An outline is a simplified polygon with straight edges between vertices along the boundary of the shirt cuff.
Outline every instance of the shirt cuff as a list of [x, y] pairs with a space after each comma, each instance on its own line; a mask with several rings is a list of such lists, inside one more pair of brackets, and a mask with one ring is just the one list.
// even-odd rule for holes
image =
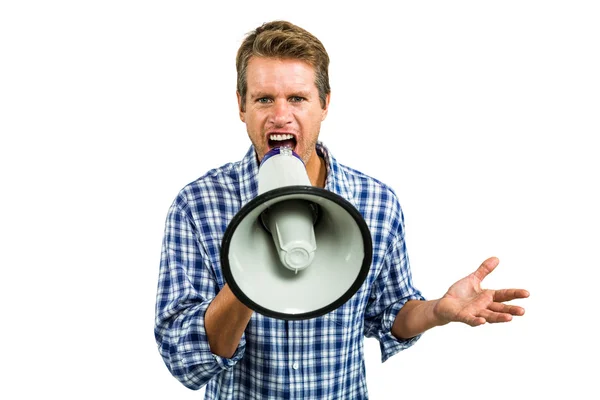
[[184, 351], [181, 356], [181, 360], [186, 368], [190, 369], [197, 365], [203, 365], [203, 369], [214, 369], [215, 373], [221, 370], [228, 370], [234, 367], [244, 354], [246, 342], [245, 333], [243, 333], [240, 341], [233, 355], [229, 358], [218, 356], [211, 351], [205, 328], [204, 315], [211, 302], [205, 302], [200, 307], [197, 313], [198, 317], [196, 322], [196, 326], [192, 335], [193, 349]]
[[408, 339], [399, 339], [394, 336], [391, 331], [397, 315], [401, 308], [410, 300], [425, 300], [425, 298], [419, 295], [412, 295], [393, 304], [387, 309], [383, 317], [382, 324], [382, 333], [379, 341], [381, 350], [382, 362], [384, 362], [397, 353], [410, 347], [420, 338], [422, 334], [413, 337]]

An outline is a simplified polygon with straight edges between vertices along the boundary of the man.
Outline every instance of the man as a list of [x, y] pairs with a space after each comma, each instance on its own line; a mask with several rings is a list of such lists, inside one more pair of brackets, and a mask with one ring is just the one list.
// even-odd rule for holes
[[[479, 283], [499, 264], [496, 258], [489, 258], [472, 274], [454, 284], [441, 299], [428, 301], [413, 286], [405, 245], [402, 211], [393, 191], [381, 182], [338, 163], [318, 139], [321, 123], [327, 116], [330, 98], [328, 71], [329, 58], [321, 42], [308, 32], [288, 22], [276, 21], [263, 25], [247, 36], [239, 49], [236, 62], [238, 74], [237, 95], [240, 119], [245, 123], [252, 146], [242, 161], [228, 164], [213, 170], [184, 188], [171, 206], [166, 223], [157, 298], [155, 333], [160, 352], [172, 374], [189, 388], [198, 389], [207, 384], [206, 399], [221, 399], [362, 399], [367, 397], [363, 351], [364, 335], [380, 341], [383, 360], [410, 346], [428, 329], [455, 321], [475, 326], [483, 324], [510, 321], [512, 317], [525, 313], [521, 307], [502, 304], [507, 301], [529, 296], [525, 289], [482, 290]], [[360, 289], [349, 301], [333, 312], [321, 317], [300, 321], [276, 320], [253, 312], [237, 299], [224, 280], [219, 261], [220, 244], [227, 225], [239, 209], [257, 195], [257, 175], [259, 162], [269, 150], [282, 145], [289, 146], [303, 159], [311, 184], [339, 194], [354, 204], [365, 218], [373, 236], [373, 258], [369, 275]]]

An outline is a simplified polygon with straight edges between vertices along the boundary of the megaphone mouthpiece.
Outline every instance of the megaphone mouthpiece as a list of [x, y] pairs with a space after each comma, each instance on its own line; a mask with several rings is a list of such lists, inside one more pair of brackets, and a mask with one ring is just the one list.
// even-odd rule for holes
[[285, 147], [281, 147], [273, 149], [266, 153], [261, 162], [258, 174], [258, 193], [259, 195], [268, 191], [288, 186], [304, 185], [311, 186], [304, 163], [299, 156], [290, 149]]

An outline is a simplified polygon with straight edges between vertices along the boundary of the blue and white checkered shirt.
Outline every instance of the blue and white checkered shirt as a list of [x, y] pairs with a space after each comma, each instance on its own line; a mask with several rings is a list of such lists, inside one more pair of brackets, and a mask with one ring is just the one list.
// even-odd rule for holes
[[211, 171], [182, 189], [169, 210], [166, 222], [157, 294], [155, 334], [160, 353], [171, 373], [188, 388], [198, 389], [207, 384], [205, 399], [368, 399], [363, 352], [363, 337], [374, 337], [380, 342], [382, 362], [398, 352], [411, 346], [420, 336], [407, 340], [398, 340], [391, 333], [391, 327], [400, 308], [410, 299], [424, 299], [413, 286], [404, 239], [404, 227], [402, 211], [393, 190], [376, 180], [336, 162], [320, 141], [316, 151], [327, 163], [326, 189], [350, 201], [361, 213], [372, 233], [373, 257], [370, 271], [363, 285], [349, 301], [334, 311], [321, 317], [298, 321], [278, 320], [254, 313], [233, 356], [228, 359], [211, 353], [204, 325], [204, 314], [211, 301], [225, 284], [220, 265], [221, 240], [229, 222], [240, 209], [258, 194], [258, 166], [253, 146], [240, 162], [230, 163]]

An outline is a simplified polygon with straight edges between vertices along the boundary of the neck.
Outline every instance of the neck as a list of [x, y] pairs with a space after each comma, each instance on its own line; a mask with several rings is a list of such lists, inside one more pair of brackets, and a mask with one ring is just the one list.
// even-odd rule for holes
[[311, 157], [306, 165], [307, 174], [312, 185], [321, 188], [325, 187], [326, 174], [327, 170], [325, 162], [315, 151]]

